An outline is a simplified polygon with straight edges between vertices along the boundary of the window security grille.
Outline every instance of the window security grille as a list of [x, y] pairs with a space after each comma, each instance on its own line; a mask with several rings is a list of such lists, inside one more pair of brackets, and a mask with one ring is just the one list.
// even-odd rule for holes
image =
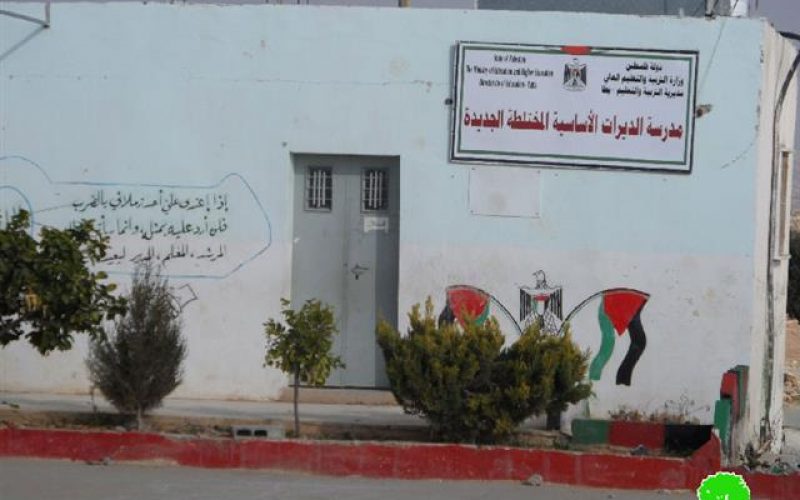
[[386, 170], [372, 169], [368, 169], [363, 172], [362, 179], [362, 210], [366, 212], [381, 211], [388, 209], [388, 176]]
[[330, 168], [322, 167], [310, 167], [306, 175], [305, 192], [305, 208], [308, 210], [317, 210], [330, 211], [332, 208], [332, 172]]

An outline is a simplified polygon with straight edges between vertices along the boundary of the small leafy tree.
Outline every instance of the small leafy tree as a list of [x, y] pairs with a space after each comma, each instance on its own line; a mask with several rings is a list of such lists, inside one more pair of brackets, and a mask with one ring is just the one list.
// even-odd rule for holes
[[490, 443], [508, 440], [524, 420], [545, 411], [557, 409], [589, 396], [590, 386], [582, 381], [586, 368], [586, 355], [573, 356], [577, 349], [568, 336], [558, 338], [545, 333], [536, 325], [529, 327], [517, 341], [508, 348], [503, 347], [504, 339], [496, 320], [492, 317], [481, 323], [468, 320], [463, 327], [458, 323], [437, 324], [432, 302], [427, 299], [424, 314], [416, 304], [409, 315], [408, 335], [404, 336], [383, 321], [378, 327], [378, 341], [385, 356], [387, 373], [395, 397], [407, 413], [420, 415], [427, 419], [435, 436], [442, 440]]
[[91, 344], [87, 363], [91, 380], [106, 398], [123, 414], [136, 414], [137, 428], [142, 429], [144, 414], [161, 404], [162, 400], [181, 383], [183, 362], [186, 356], [186, 343], [183, 337], [181, 320], [171, 301], [168, 284], [152, 266], [148, 264], [137, 266], [129, 296], [129, 309], [126, 315], [116, 321], [105, 338], [97, 338]]
[[125, 312], [125, 300], [112, 295], [117, 285], [103, 282], [108, 278], [105, 272], [92, 272], [90, 267], [103, 258], [108, 247], [108, 239], [96, 229], [91, 221], [83, 221], [74, 227], [63, 230], [49, 227], [42, 227], [38, 240], [30, 235], [31, 218], [27, 211], [22, 210], [13, 216], [0, 231], [0, 347], [25, 337], [43, 356], [54, 350], [69, 350], [72, 346], [74, 333], [87, 333], [93, 338], [103, 335], [102, 322]]
[[336, 330], [334, 315], [331, 307], [315, 299], [307, 300], [298, 312], [292, 309], [288, 300], [281, 299], [282, 308], [281, 313], [288, 327], [274, 319], [270, 319], [265, 323], [266, 347], [265, 365], [276, 367], [293, 377], [294, 435], [299, 438], [298, 392], [300, 382], [315, 386], [322, 386], [333, 369], [345, 366], [341, 359], [330, 352]]

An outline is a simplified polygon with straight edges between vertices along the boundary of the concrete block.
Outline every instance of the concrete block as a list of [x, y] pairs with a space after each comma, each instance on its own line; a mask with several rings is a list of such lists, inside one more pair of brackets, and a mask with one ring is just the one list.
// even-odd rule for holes
[[276, 439], [285, 439], [285, 429], [280, 425], [264, 425], [260, 426], [256, 425], [235, 425], [231, 427], [234, 439], [253, 438]]
[[727, 398], [731, 400], [732, 419], [737, 420], [740, 413], [739, 412], [739, 401], [740, 397], [739, 388], [739, 377], [738, 373], [732, 370], [730, 370], [723, 374], [720, 389], [720, 398], [724, 399]]
[[725, 398], [716, 401], [714, 415], [714, 427], [718, 429], [724, 452], [727, 456], [730, 450], [731, 427], [732, 417], [732, 403], [731, 399]]
[[586, 445], [591, 444], [604, 444], [608, 443], [611, 422], [607, 420], [583, 419], [574, 419], [571, 424], [573, 443]]
[[749, 374], [749, 367], [746, 365], [737, 365], [734, 369], [738, 375], [738, 380], [739, 388], [738, 386], [739, 402], [739, 415], [744, 415], [746, 406]]

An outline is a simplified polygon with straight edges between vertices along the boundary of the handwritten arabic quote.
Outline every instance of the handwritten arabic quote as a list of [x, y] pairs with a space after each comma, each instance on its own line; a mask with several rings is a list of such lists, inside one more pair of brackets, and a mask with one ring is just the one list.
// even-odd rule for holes
[[53, 180], [41, 166], [23, 157], [0, 158], [0, 171], [6, 184], [0, 187], [0, 227], [15, 213], [24, 208], [32, 214], [33, 226], [30, 233], [37, 234], [42, 226], [61, 228], [73, 226], [82, 220], [93, 220], [96, 228], [109, 237], [111, 247], [97, 269], [116, 274], [133, 272], [138, 263], [150, 261], [161, 265], [166, 276], [186, 278], [225, 278], [267, 251], [272, 243], [272, 230], [269, 216], [257, 192], [242, 175], [234, 172], [227, 173], [215, 183], [203, 186], [148, 183], [93, 182], [89, 180]]
[[200, 195], [184, 193], [162, 188], [152, 188], [144, 192], [135, 192], [131, 190], [108, 190], [100, 187], [87, 197], [73, 201], [72, 208], [78, 219], [90, 215], [101, 232], [112, 237], [112, 249], [103, 261], [107, 264], [116, 265], [127, 262], [137, 263], [154, 260], [166, 265], [173, 259], [187, 259], [215, 261], [226, 256], [226, 246], [221, 238], [228, 229], [229, 195], [224, 192], [211, 192]]

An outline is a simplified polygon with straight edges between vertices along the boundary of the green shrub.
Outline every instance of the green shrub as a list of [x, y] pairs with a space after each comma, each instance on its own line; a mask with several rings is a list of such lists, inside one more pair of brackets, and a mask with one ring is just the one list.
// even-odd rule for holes
[[128, 310], [125, 316], [118, 319], [105, 337], [97, 338], [92, 341], [87, 362], [91, 380], [109, 402], [121, 413], [136, 415], [138, 429], [142, 428], [144, 414], [151, 409], [159, 406], [164, 398], [182, 382], [182, 367], [186, 354], [186, 342], [182, 335], [182, 322], [172, 303], [168, 283], [150, 264], [137, 266], [128, 299]]
[[790, 251], [791, 257], [788, 264], [788, 272], [787, 309], [787, 313], [791, 318], [800, 319], [800, 231], [793, 230], [790, 234]]
[[544, 336], [542, 353], [546, 360], [545, 364], [551, 368], [550, 376], [553, 382], [553, 391], [548, 402], [546, 409], [548, 417], [548, 429], [558, 430], [560, 426], [560, 415], [566, 410], [568, 406], [589, 397], [592, 393], [591, 383], [586, 378], [589, 355], [588, 351], [582, 351], [572, 340], [568, 325], [563, 335], [550, 335], [537, 333]]
[[423, 314], [416, 304], [409, 315], [410, 324], [407, 335], [403, 336], [384, 321], [378, 325], [378, 341], [385, 356], [387, 374], [395, 397], [407, 413], [420, 415], [427, 419], [436, 438], [446, 441], [492, 443], [510, 439], [524, 419], [550, 409], [563, 410], [566, 406], [588, 396], [591, 387], [582, 381], [586, 371], [588, 355], [580, 353], [568, 336], [556, 337], [544, 333], [536, 326], [528, 328], [516, 343], [507, 348], [503, 347], [504, 338], [495, 319], [490, 318], [482, 323], [467, 321], [463, 329], [458, 323], [437, 325], [432, 303], [428, 298]]

